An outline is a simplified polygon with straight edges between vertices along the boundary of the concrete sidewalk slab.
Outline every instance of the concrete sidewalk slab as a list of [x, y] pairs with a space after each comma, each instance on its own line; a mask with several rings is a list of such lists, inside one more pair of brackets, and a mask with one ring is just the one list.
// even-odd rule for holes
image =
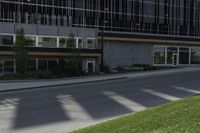
[[125, 73], [121, 74], [109, 75], [95, 76], [89, 77], [75, 78], [69, 79], [51, 80], [32, 81], [18, 82], [8, 82], [0, 83], [0, 92], [4, 92], [20, 90], [32, 89], [37, 88], [53, 86], [68, 85], [85, 83], [96, 82], [104, 81], [121, 79], [130, 78], [136, 78], [152, 76], [156, 76], [164, 74], [171, 74], [185, 72], [199, 71], [200, 69], [200, 67], [186, 67], [184, 68], [172, 69], [153, 71], [148, 72], [130, 73]]

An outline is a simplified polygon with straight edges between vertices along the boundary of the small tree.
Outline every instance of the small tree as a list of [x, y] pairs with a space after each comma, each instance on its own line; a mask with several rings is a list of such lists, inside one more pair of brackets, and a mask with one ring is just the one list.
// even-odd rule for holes
[[26, 47], [26, 40], [24, 35], [24, 31], [21, 27], [21, 29], [18, 29], [16, 32], [16, 40], [14, 48], [13, 46], [14, 57], [16, 65], [16, 69], [17, 73], [22, 74], [24, 74], [26, 70], [26, 63], [28, 54], [28, 50], [27, 52], [25, 45]]
[[78, 75], [80, 75], [82, 72], [82, 65], [81, 60], [80, 53], [79, 49], [76, 48], [76, 40], [74, 36], [75, 35], [71, 33], [69, 36], [68, 40], [67, 41], [66, 47], [69, 48], [71, 48], [72, 52], [71, 50], [71, 53], [68, 58], [69, 60], [66, 65], [66, 70], [67, 74]]
[[67, 40], [66, 47], [69, 48], [75, 49], [76, 47], [76, 41], [75, 37], [73, 33], [70, 33], [69, 38]]

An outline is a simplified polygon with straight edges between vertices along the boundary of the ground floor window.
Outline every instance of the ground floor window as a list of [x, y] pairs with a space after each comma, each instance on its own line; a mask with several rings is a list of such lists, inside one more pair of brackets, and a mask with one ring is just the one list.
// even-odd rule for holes
[[191, 51], [191, 64], [200, 64], [200, 48], [192, 48]]
[[196, 64], [200, 64], [200, 47], [193, 47], [175, 46], [154, 46], [154, 65], [185, 65]]
[[179, 64], [190, 64], [189, 59], [189, 48], [179, 48]]
[[4, 71], [4, 61], [0, 61], [0, 73], [3, 73]]
[[165, 64], [165, 47], [155, 47], [154, 50], [154, 63], [157, 64]]
[[46, 64], [48, 64], [47, 61], [48, 60], [38, 60], [38, 70], [44, 71], [48, 70], [48, 65]]
[[27, 70], [28, 72], [32, 72], [36, 71], [36, 60], [29, 60], [28, 59], [27, 63], [26, 67], [27, 65]]
[[168, 47], [167, 50], [167, 64], [170, 64], [175, 65], [173, 64], [177, 65], [174, 63], [177, 63], [177, 58], [178, 48], [176, 47]]
[[5, 60], [4, 63], [4, 72], [14, 72], [14, 60]]
[[[68, 74], [66, 72], [68, 66], [69, 68], [74, 67], [69, 60], [65, 59], [28, 59], [26, 65], [26, 72], [30, 72], [45, 71], [50, 71], [54, 73]], [[81, 59], [80, 62], [80, 66], [81, 72], [93, 73], [96, 72], [96, 63], [95, 59], [85, 59], [87, 60]], [[0, 60], [0, 73], [14, 73], [15, 71], [15, 64], [14, 60], [10, 59]], [[72, 70], [74, 70], [73, 68]]]

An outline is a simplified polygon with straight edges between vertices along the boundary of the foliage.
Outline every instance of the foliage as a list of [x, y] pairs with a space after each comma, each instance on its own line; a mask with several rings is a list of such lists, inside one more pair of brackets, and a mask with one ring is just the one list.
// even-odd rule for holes
[[53, 79], [58, 77], [51, 72], [49, 71], [40, 71], [35, 73], [30, 73], [18, 74], [20, 73], [14, 74], [6, 74], [1, 77], [0, 76], [0, 80], [27, 80], [42, 79]]
[[36, 79], [52, 79], [56, 78], [56, 74], [55, 76], [51, 71], [40, 71], [36, 73], [35, 76]]
[[147, 64], [134, 64], [133, 67], [136, 67], [143, 68], [144, 71], [155, 70], [157, 69], [153, 66], [151, 66]]
[[27, 46], [33, 46], [34, 45], [34, 41], [30, 39], [25, 39], [26, 45]]
[[75, 49], [76, 47], [76, 41], [75, 37], [73, 33], [70, 33], [69, 38], [67, 40], [66, 47], [69, 48]]
[[27, 52], [25, 45], [26, 47], [26, 40], [24, 34], [24, 30], [22, 29], [18, 29], [16, 32], [16, 40], [14, 48], [13, 46], [13, 51], [15, 60], [16, 68], [17, 73], [24, 74], [26, 70], [26, 62], [28, 54], [28, 50]]
[[69, 75], [81, 75], [83, 73], [82, 70], [82, 63], [80, 55], [80, 53], [79, 49], [76, 48], [76, 42], [74, 36], [75, 35], [71, 33], [67, 41], [67, 47], [70, 48], [68, 47], [72, 48], [72, 50], [70, 54], [69, 56], [68, 54], [67, 60], [68, 60], [66, 64], [66, 73]]

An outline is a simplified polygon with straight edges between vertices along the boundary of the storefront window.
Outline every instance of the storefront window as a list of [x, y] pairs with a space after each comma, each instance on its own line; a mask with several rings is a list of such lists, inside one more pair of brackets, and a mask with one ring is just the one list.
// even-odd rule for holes
[[173, 57], [175, 53], [176, 55], [178, 51], [178, 48], [174, 47], [168, 47], [167, 50], [167, 64], [173, 64], [173, 59], [174, 61]]
[[4, 72], [14, 72], [14, 61], [12, 60], [6, 60], [4, 63]]
[[180, 48], [179, 51], [179, 64], [189, 64], [189, 48]]
[[34, 36], [25, 36], [26, 42], [27, 44], [25, 45], [30, 46], [36, 46], [36, 37]]
[[87, 48], [90, 49], [95, 49], [95, 39], [88, 39], [87, 42]]
[[59, 71], [58, 68], [58, 64], [57, 60], [48, 60], [48, 70], [52, 71], [50, 72], [55, 72]]
[[42, 47], [57, 47], [57, 38], [52, 38], [54, 37], [50, 38], [52, 37], [39, 37], [39, 46]]
[[154, 50], [154, 64], [165, 64], [165, 47], [155, 47]]
[[39, 70], [46, 71], [47, 69], [47, 60], [38, 60], [38, 68]]
[[3, 69], [4, 61], [0, 61], [0, 73], [3, 73]]
[[191, 53], [191, 64], [200, 64], [200, 48], [192, 48]]
[[13, 36], [11, 35], [0, 35], [0, 45], [9, 45], [7, 46], [13, 45]]
[[27, 71], [32, 72], [36, 71], [36, 60], [28, 60], [27, 63]]

